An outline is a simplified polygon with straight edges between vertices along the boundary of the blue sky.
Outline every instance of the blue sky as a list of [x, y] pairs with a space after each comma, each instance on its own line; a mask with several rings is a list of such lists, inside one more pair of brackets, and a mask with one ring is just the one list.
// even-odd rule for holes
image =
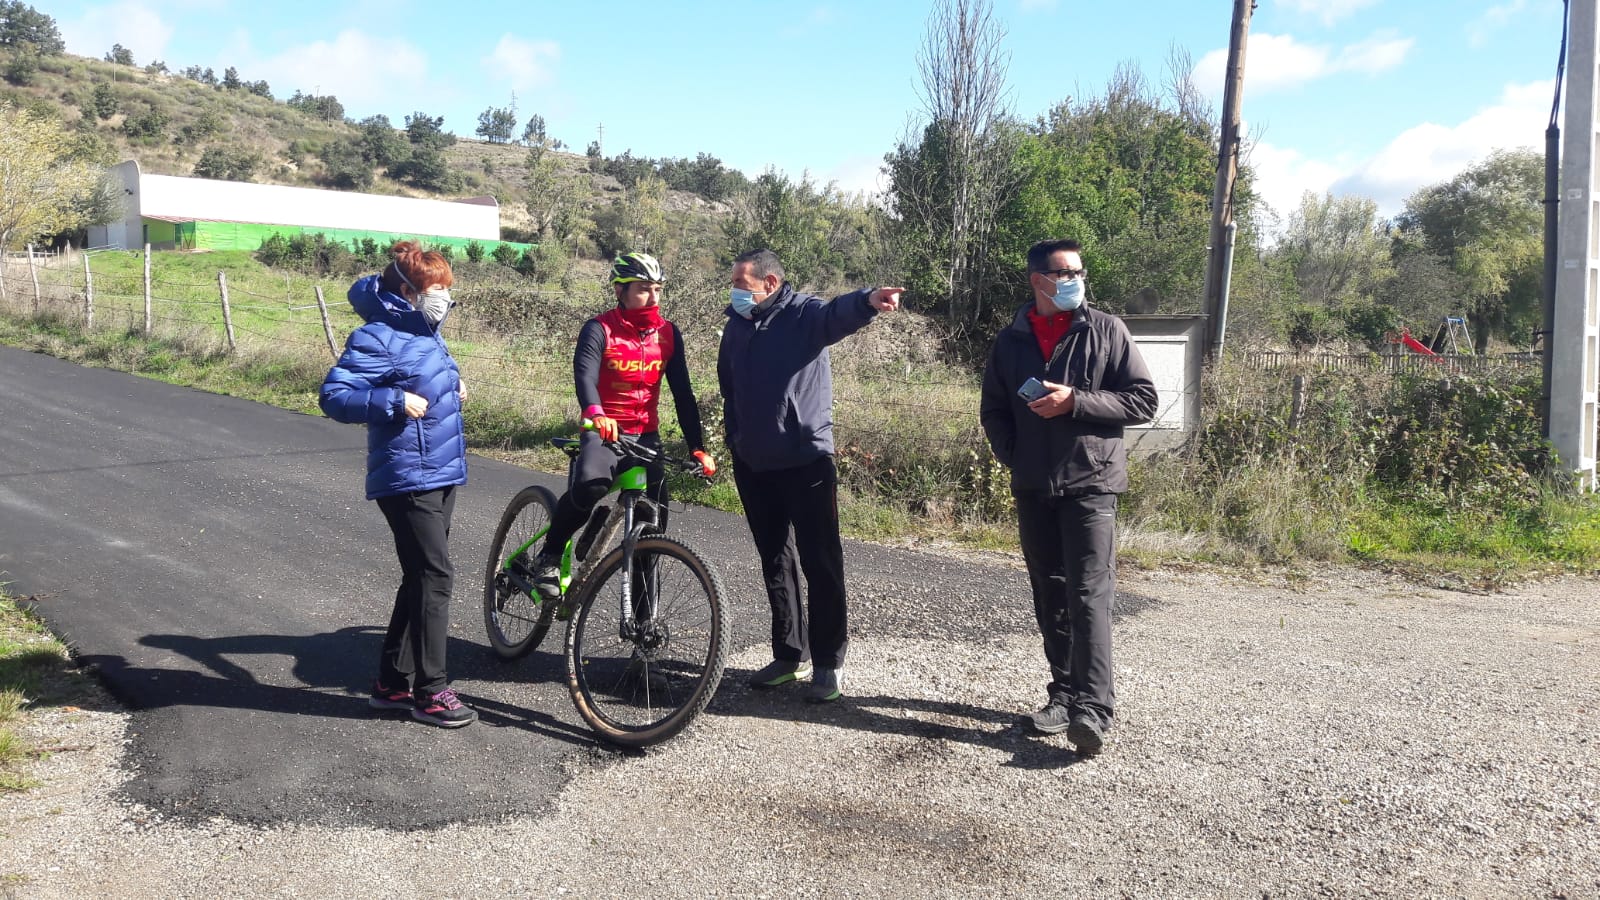
[[[70, 52], [101, 57], [116, 41], [132, 50], [139, 65], [161, 58], [171, 68], [236, 66], [245, 80], [266, 79], [281, 100], [297, 89], [337, 95], [352, 118], [383, 112], [397, 123], [417, 110], [444, 116], [446, 129], [470, 137], [482, 109], [516, 102], [520, 118], [540, 112], [553, 135], [580, 151], [604, 129], [604, 152], [662, 157], [708, 152], [753, 176], [770, 166], [856, 191], [876, 188], [880, 161], [921, 114], [918, 62], [930, 4], [892, 0], [846, 2], [554, 3], [256, 0], [77, 0], [34, 4], [58, 20]], [[1562, 16], [1561, 0], [1260, 0], [1252, 21], [1243, 108], [1262, 194], [1285, 215], [1306, 189], [1371, 196], [1391, 216], [1416, 188], [1444, 180], [1499, 147], [1542, 146], [1553, 90]], [[1118, 63], [1135, 63], [1154, 86], [1165, 82], [1170, 48], [1184, 48], [1196, 64], [1195, 81], [1219, 109], [1231, 11], [1229, 0], [1087, 3], [1070, 0], [994, 0], [995, 17], [1006, 31], [1011, 109], [1030, 120], [1066, 97], [1098, 95]]]

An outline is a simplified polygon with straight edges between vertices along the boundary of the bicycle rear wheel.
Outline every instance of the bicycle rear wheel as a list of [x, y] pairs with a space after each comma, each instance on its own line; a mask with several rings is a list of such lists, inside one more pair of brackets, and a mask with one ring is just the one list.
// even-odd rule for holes
[[[491, 646], [502, 659], [514, 659], [525, 655], [537, 647], [549, 630], [556, 604], [545, 602], [520, 588], [505, 570], [505, 561], [525, 543], [547, 530], [557, 501], [551, 491], [539, 486], [529, 486], [518, 493], [506, 507], [491, 542], [484, 582], [483, 608], [485, 625]], [[535, 546], [526, 555], [523, 582], [532, 584], [532, 557], [538, 552]]]
[[722, 677], [726, 647], [723, 594], [717, 574], [693, 551], [669, 537], [643, 537], [635, 545], [635, 609], [642, 610], [641, 590], [653, 590], [658, 602], [654, 618], [638, 621], [637, 636], [622, 636], [622, 548], [616, 548], [604, 557], [582, 587], [576, 615], [568, 625], [566, 643], [569, 688], [580, 716], [605, 740], [625, 747], [646, 747], [663, 741], [682, 731], [707, 706]]

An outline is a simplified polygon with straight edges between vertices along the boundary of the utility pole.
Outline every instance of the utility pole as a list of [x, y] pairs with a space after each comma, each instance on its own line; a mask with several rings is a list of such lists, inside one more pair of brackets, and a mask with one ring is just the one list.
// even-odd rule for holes
[[1229, 225], [1233, 222], [1233, 192], [1237, 176], [1240, 139], [1241, 109], [1246, 49], [1250, 19], [1255, 5], [1254, 0], [1234, 0], [1222, 114], [1220, 124], [1218, 162], [1209, 234], [1203, 312], [1207, 315], [1204, 354], [1209, 359], [1219, 344], [1224, 325], [1226, 278], [1232, 246], [1227, 238]]
[[598, 132], [597, 147], [601, 158], [604, 159], [604, 145], [603, 143], [604, 127], [603, 123], [598, 123]]
[[1565, 103], [1558, 262], [1552, 324], [1544, 346], [1550, 362], [1549, 439], [1559, 455], [1562, 468], [1572, 473], [1586, 491], [1596, 488], [1596, 441], [1600, 356], [1600, 211], [1595, 208], [1600, 199], [1599, 159], [1596, 155], [1596, 103], [1600, 96], [1600, 66], [1596, 51], [1600, 41], [1600, 18], [1597, 14], [1597, 0], [1571, 0]]

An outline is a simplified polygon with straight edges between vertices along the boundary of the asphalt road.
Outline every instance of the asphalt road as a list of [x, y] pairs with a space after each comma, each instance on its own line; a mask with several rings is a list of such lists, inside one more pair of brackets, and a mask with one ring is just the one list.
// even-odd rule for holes
[[[134, 799], [184, 818], [220, 815], [243, 821], [424, 827], [543, 811], [575, 770], [615, 759], [576, 716], [563, 683], [559, 628], [527, 660], [503, 664], [489, 650], [480, 619], [481, 575], [488, 541], [505, 500], [531, 481], [559, 490], [558, 479], [474, 456], [455, 514], [451, 551], [458, 567], [449, 670], [457, 689], [483, 716], [479, 725], [449, 732], [367, 709], [365, 701], [398, 575], [389, 533], [375, 505], [363, 499], [364, 431], [327, 420], [0, 346], [0, 576], [13, 594], [35, 597], [37, 611], [136, 713], [128, 759], [138, 769], [128, 788]], [[853, 630], [895, 631], [922, 638], [982, 639], [1032, 628], [1024, 577], [1013, 569], [847, 541]], [[763, 643], [769, 622], [747, 531], [740, 517], [692, 507], [673, 513], [673, 530], [716, 565], [732, 600], [733, 650]], [[770, 715], [764, 696], [742, 688], [744, 671], [730, 670], [709, 715]]]

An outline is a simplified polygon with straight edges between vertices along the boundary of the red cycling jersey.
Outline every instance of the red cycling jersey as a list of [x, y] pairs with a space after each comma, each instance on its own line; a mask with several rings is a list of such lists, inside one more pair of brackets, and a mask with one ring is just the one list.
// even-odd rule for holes
[[[657, 313], [652, 316], [629, 315], [620, 307], [596, 316], [595, 320], [605, 332], [605, 344], [597, 385], [601, 404], [606, 415], [616, 420], [621, 431], [629, 435], [657, 431], [659, 422], [658, 405], [664, 368], [674, 353], [672, 325]], [[643, 320], [651, 324], [641, 326]]]

